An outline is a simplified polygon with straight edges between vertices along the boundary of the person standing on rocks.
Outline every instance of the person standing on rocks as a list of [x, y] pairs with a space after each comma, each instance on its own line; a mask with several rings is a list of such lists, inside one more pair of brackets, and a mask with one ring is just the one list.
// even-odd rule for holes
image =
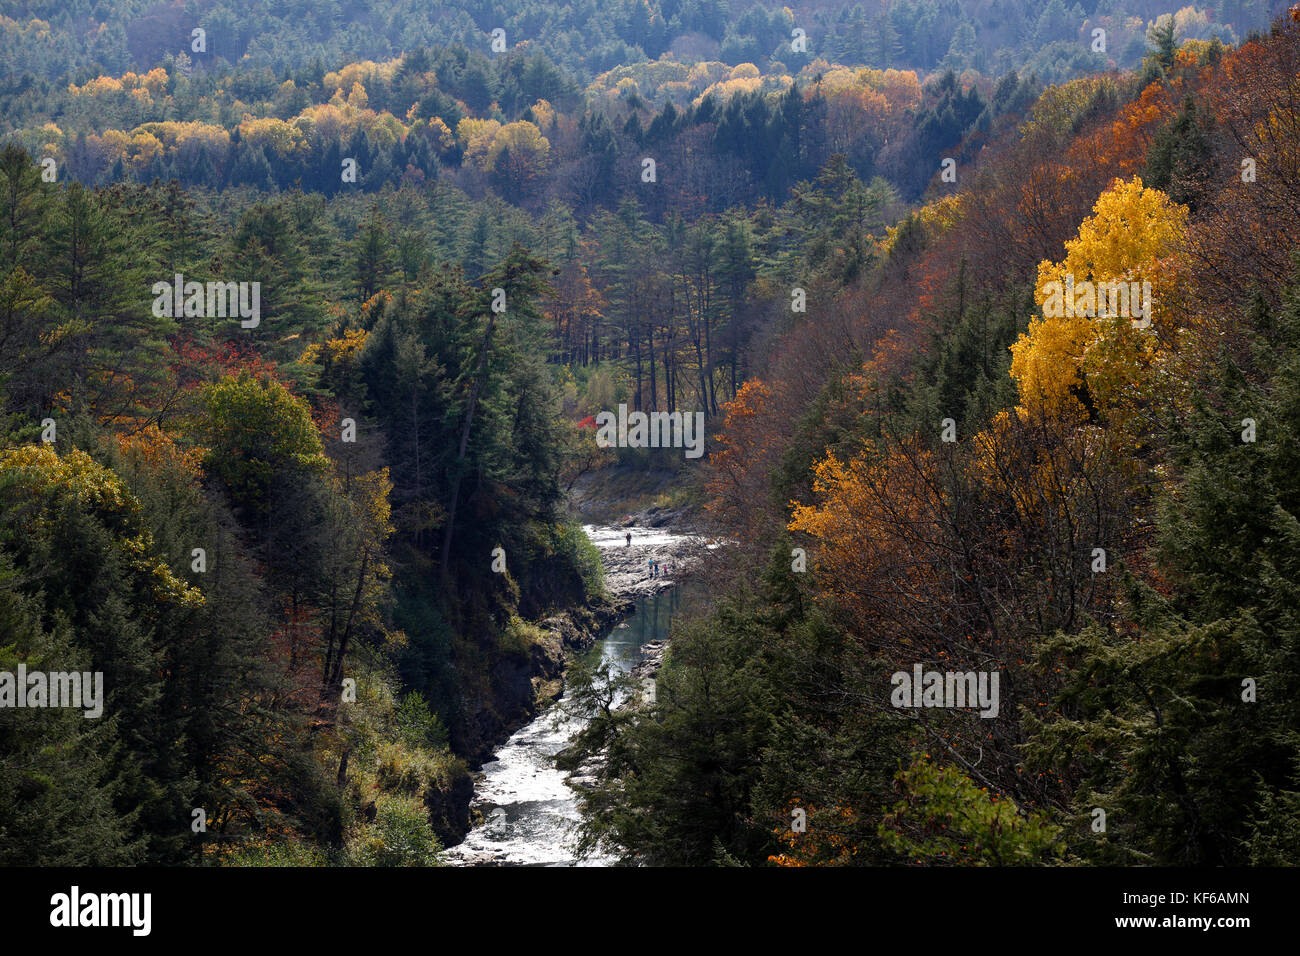
[[626, 546], [630, 546], [631, 540], [631, 535], [629, 530], [626, 535]]

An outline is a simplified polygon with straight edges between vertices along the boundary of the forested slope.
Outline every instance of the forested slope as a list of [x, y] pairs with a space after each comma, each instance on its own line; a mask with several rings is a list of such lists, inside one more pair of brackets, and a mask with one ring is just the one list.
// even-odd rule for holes
[[[420, 285], [361, 296], [333, 266], [357, 257], [308, 196], [250, 204], [231, 228], [174, 187], [120, 186], [94, 193], [79, 185], [44, 183], [28, 155], [10, 147], [0, 157], [5, 199], [3, 317], [5, 446], [0, 457], [5, 668], [68, 663], [106, 675], [106, 718], [91, 732], [36, 711], [5, 727], [5, 854], [15, 861], [171, 862], [199, 852], [294, 833], [325, 848], [341, 846], [348, 826], [350, 859], [365, 859], [367, 806], [411, 818], [374, 826], [414, 825], [448, 790], [463, 789], [452, 820], [435, 819], [445, 840], [464, 828], [464, 765], [447, 748], [474, 759], [535, 707], [533, 676], [560, 668], [558, 639], [523, 622], [600, 603], [599, 569], [589, 544], [564, 513], [559, 478], [565, 428], [540, 342], [545, 329], [534, 307], [544, 268], [520, 248], [472, 284], [455, 271], [424, 274]], [[159, 315], [153, 284], [244, 269], [262, 277], [259, 322]], [[194, 808], [204, 809], [213, 839], [190, 834]], [[499, 317], [489, 309], [493, 289], [502, 289], [509, 310]], [[488, 571], [497, 546], [510, 555], [504, 574]]]

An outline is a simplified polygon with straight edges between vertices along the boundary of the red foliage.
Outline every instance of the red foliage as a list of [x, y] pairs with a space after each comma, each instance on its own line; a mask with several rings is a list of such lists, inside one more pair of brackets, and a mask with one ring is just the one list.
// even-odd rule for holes
[[168, 340], [175, 358], [169, 365], [177, 381], [184, 390], [198, 387], [214, 379], [246, 371], [259, 378], [269, 376], [289, 385], [278, 376], [276, 363], [260, 354], [252, 344], [233, 340], [216, 343], [200, 343], [190, 334], [177, 334]]

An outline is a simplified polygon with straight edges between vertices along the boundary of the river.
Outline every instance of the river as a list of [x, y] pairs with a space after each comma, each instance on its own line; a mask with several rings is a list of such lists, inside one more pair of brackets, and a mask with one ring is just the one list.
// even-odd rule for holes
[[[581, 727], [575, 718], [557, 715], [557, 708], [550, 708], [510, 737], [497, 751], [494, 760], [485, 763], [475, 789], [474, 808], [481, 812], [485, 822], [471, 831], [462, 843], [447, 850], [440, 857], [445, 864], [457, 866], [492, 865], [608, 865], [611, 860], [595, 857], [579, 862], [571, 846], [573, 828], [580, 818], [576, 793], [565, 781], [565, 774], [554, 767], [554, 758]], [[588, 654], [611, 663], [613, 671], [626, 672], [642, 659], [643, 645], [666, 638], [688, 584], [653, 594], [637, 595], [634, 611], [594, 644]], [[622, 549], [625, 532], [606, 528], [587, 528], [588, 534], [602, 551]], [[634, 544], [670, 545], [677, 536], [663, 530], [633, 531]]]

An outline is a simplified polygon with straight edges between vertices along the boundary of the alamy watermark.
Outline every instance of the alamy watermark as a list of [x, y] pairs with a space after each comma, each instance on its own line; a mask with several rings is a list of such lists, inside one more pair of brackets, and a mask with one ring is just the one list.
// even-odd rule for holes
[[1076, 283], [1073, 274], [1065, 274], [1064, 281], [1052, 280], [1041, 287], [1045, 297], [1042, 308], [1045, 317], [1130, 318], [1137, 329], [1150, 326], [1152, 310], [1151, 283], [1146, 280], [1139, 283], [1114, 280], [1095, 283], [1089, 280]]
[[704, 431], [704, 414], [701, 410], [693, 413], [670, 412], [628, 412], [626, 404], [619, 404], [617, 415], [611, 411], [603, 411], [594, 416], [597, 427], [596, 442], [600, 448], [620, 447], [637, 448], [685, 448], [685, 458], [700, 458], [703, 453]]
[[915, 664], [912, 672], [898, 671], [891, 676], [891, 683], [894, 687], [890, 703], [897, 708], [979, 708], [981, 718], [997, 718], [999, 711], [1000, 671], [954, 672], [923, 671], [922, 664]]
[[148, 936], [151, 931], [151, 894], [147, 892], [115, 893], [82, 892], [79, 886], [73, 885], [68, 893], [56, 893], [51, 898], [50, 925], [57, 928], [101, 927], [119, 927], [130, 928], [134, 936]]
[[0, 708], [71, 708], [82, 709], [86, 719], [99, 718], [103, 712], [103, 672], [28, 671], [25, 664], [18, 664], [17, 673], [0, 670]]
[[260, 282], [214, 282], [185, 281], [183, 274], [176, 272], [172, 282], [160, 281], [154, 284], [151, 291], [155, 297], [152, 307], [153, 316], [170, 318], [193, 317], [215, 318], [240, 317], [242, 328], [253, 329], [260, 325]]

